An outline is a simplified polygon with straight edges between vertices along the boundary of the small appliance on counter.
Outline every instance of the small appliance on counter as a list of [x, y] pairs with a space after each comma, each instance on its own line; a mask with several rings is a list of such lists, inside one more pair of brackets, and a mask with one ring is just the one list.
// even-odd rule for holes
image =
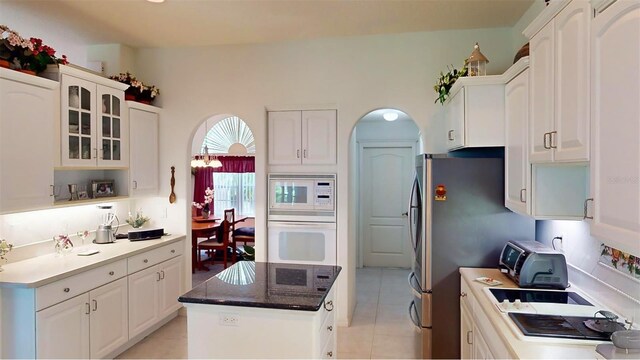
[[162, 237], [164, 233], [164, 228], [158, 228], [156, 229], [137, 229], [129, 230], [128, 235], [128, 239], [131, 241], [139, 241], [146, 240], [157, 239]]
[[[116, 241], [116, 234], [119, 228], [119, 220], [115, 214], [111, 211], [112, 207], [111, 205], [98, 205], [99, 213], [99, 223], [97, 227], [95, 240], [93, 242], [97, 244], [101, 244], [112, 243]], [[116, 224], [115, 230], [112, 225], [114, 220], [117, 221], [117, 226]]]
[[499, 263], [501, 271], [505, 273], [517, 284], [521, 287], [530, 288], [541, 288], [560, 289], [565, 290], [568, 286], [568, 273], [566, 261], [564, 254], [550, 248], [539, 242], [533, 241], [508, 241], [505, 245], [501, 253]]

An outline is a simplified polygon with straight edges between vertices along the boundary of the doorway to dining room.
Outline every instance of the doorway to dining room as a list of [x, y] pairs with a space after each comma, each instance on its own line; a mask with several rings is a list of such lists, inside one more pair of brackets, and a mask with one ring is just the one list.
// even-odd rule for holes
[[[191, 208], [192, 226], [192, 286], [199, 284], [232, 264], [232, 259], [243, 259], [245, 243], [239, 244], [234, 256], [232, 247], [221, 246], [212, 251], [203, 251], [198, 244], [208, 241], [221, 241], [220, 226], [225, 210], [234, 209], [235, 222], [234, 228], [254, 229], [255, 215], [255, 142], [253, 133], [247, 124], [240, 118], [234, 115], [217, 115], [202, 121], [194, 136], [191, 148], [191, 174], [192, 204]], [[229, 245], [233, 244], [233, 234], [229, 234]]]

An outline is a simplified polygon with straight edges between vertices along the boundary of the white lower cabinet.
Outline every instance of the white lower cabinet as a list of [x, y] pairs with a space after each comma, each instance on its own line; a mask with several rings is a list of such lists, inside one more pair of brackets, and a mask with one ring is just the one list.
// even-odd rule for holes
[[183, 256], [179, 256], [135, 273], [129, 276], [129, 329], [130, 337], [134, 337], [164, 318], [180, 308], [181, 306], [177, 300], [181, 293], [182, 265]]
[[493, 359], [495, 358], [491, 352], [488, 345], [482, 335], [478, 327], [474, 324], [473, 329], [475, 337], [473, 347], [473, 359]]
[[473, 358], [473, 349], [474, 343], [473, 334], [474, 336], [473, 327], [473, 319], [471, 314], [466, 305], [461, 301], [460, 307], [461, 317], [461, 346], [460, 353], [461, 359], [469, 359]]
[[40, 311], [36, 314], [36, 324], [37, 358], [99, 358], [104, 357], [114, 350], [128, 341], [127, 316], [127, 293], [126, 278], [118, 280], [66, 301]]

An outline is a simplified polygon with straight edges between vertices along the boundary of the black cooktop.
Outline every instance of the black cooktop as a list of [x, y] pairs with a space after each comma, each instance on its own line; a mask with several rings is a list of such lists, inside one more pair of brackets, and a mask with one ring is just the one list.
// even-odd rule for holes
[[611, 334], [605, 333], [599, 333], [588, 328], [584, 325], [584, 321], [594, 318], [590, 317], [550, 315], [518, 313], [508, 313], [509, 316], [526, 336], [550, 337], [559, 338], [610, 341]]
[[539, 302], [564, 304], [585, 305], [592, 306], [592, 304], [574, 292], [560, 291], [537, 290], [519, 289], [491, 288], [490, 290], [494, 297], [500, 302], [507, 298], [511, 303], [518, 299], [522, 302]]

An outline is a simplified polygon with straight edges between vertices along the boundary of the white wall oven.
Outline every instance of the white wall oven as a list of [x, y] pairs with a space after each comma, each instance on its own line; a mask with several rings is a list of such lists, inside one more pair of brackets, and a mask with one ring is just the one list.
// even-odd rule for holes
[[335, 265], [337, 260], [336, 219], [335, 194], [336, 174], [269, 174], [268, 246], [267, 253], [269, 262], [323, 265]]

